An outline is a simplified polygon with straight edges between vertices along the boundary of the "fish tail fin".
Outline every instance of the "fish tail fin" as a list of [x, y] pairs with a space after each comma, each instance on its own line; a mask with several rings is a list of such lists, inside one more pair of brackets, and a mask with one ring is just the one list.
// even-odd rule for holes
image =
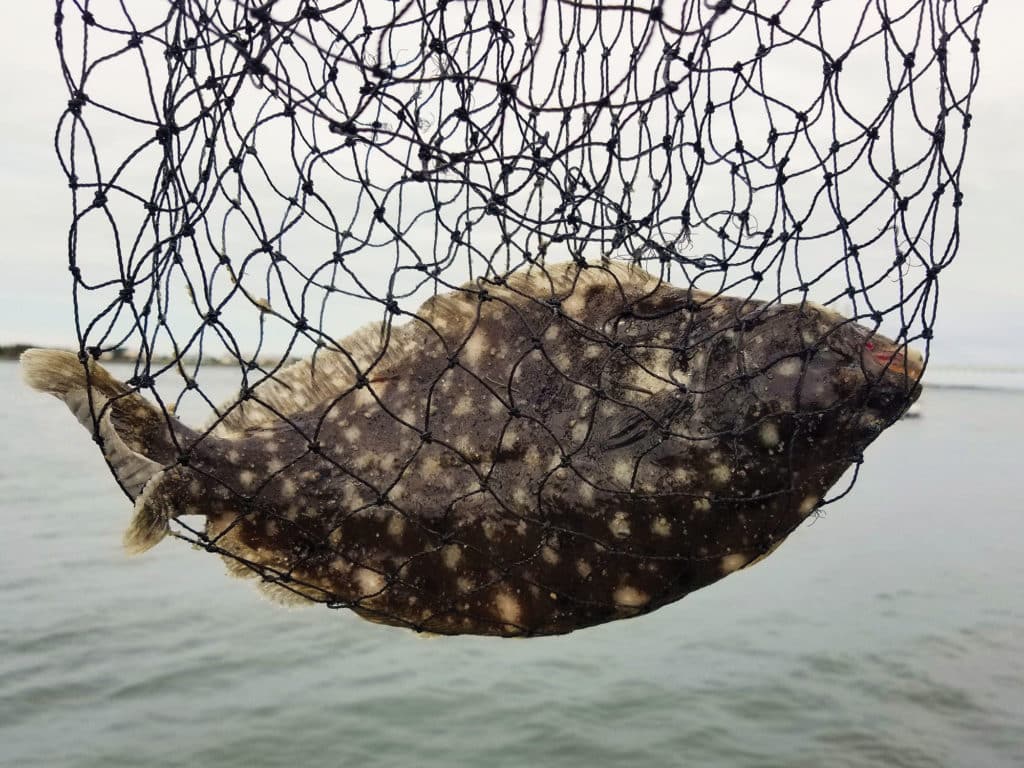
[[21, 355], [21, 365], [24, 382], [34, 389], [53, 395], [64, 402], [82, 425], [97, 437], [107, 461], [120, 485], [135, 503], [134, 517], [125, 535], [125, 545], [129, 552], [142, 552], [153, 546], [168, 533], [170, 513], [165, 504], [152, 504], [146, 491], [158, 484], [165, 466], [172, 463], [177, 453], [175, 432], [182, 436], [190, 431], [139, 394], [117, 380], [99, 364], [91, 360], [84, 365], [76, 354], [62, 350], [30, 349]]
[[51, 394], [61, 399], [65, 399], [67, 395], [90, 386], [109, 396], [115, 396], [128, 392], [127, 388], [111, 376], [102, 366], [90, 359], [85, 365], [76, 354], [65, 350], [43, 349], [28, 349], [22, 353], [20, 360], [23, 378], [26, 384], [35, 390]]

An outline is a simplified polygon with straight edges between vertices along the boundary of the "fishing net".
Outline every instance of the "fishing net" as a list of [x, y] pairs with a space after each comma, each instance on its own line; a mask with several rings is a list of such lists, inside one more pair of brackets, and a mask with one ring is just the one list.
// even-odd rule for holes
[[[207, 417], [207, 426], [185, 436], [172, 427], [162, 467], [198, 471], [195, 447], [205, 440], [252, 435], [273, 422], [301, 433], [299, 451], [251, 468], [241, 487], [206, 471], [203, 493], [244, 510], [227, 529], [207, 528], [185, 508], [170, 522], [172, 534], [219, 553], [278, 592], [419, 629], [456, 631], [486, 605], [499, 635], [546, 631], [523, 606], [532, 599], [555, 601], [596, 621], [655, 608], [667, 586], [631, 587], [616, 556], [631, 557], [636, 580], [644, 569], [709, 560], [718, 568], [750, 560], [695, 515], [738, 514], [729, 504], [793, 493], [791, 480], [773, 486], [768, 475], [740, 501], [736, 486], [664, 488], [641, 465], [659, 441], [719, 442], [698, 475], [736, 475], [746, 466], [740, 432], [756, 429], [769, 445], [775, 424], [703, 423], [699, 434], [679, 427], [686, 402], [656, 413], [643, 405], [669, 383], [677, 399], [731, 386], [737, 398], [758, 370], [713, 383], [673, 377], [749, 327], [752, 306], [765, 316], [784, 304], [823, 306], [895, 342], [928, 350], [935, 326], [939, 279], [958, 249], [962, 167], [978, 70], [978, 26], [985, 3], [939, 0], [667, 2], [643, 5], [556, 1], [265, 2], [57, 0], [56, 41], [70, 97], [57, 127], [56, 147], [71, 190], [70, 271], [80, 361], [121, 362], [127, 388], [156, 402], [164, 417]], [[321, 433], [333, 407], [351, 411], [357, 401], [401, 425], [391, 445], [379, 421], [340, 424], [390, 462], [332, 457]], [[323, 532], [303, 534], [304, 509], [268, 503], [287, 483], [330, 483], [317, 461], [345, 478]], [[557, 515], [546, 493], [560, 477], [564, 486], [618, 501], [598, 533]], [[341, 376], [316, 417], [302, 423], [285, 406], [300, 384], [294, 361], [306, 377]], [[641, 527], [656, 539], [688, 530], [677, 514], [642, 515], [658, 494], [675, 496], [701, 549], [663, 548], [628, 535]], [[288, 543], [272, 562], [231, 541], [231, 528], [251, 519]], [[400, 408], [387, 399], [403, 357], [417, 354], [423, 407]], [[536, 475], [516, 486], [495, 467], [515, 431]], [[628, 282], [599, 323], [584, 323], [588, 287]], [[459, 534], [459, 507], [472, 497], [490, 504], [485, 538]], [[416, 528], [419, 543], [377, 559], [364, 537], [406, 538]], [[633, 452], [617, 477], [584, 468], [614, 450]], [[568, 588], [569, 576], [544, 577], [545, 562], [590, 583], [605, 573], [601, 594]], [[315, 574], [334, 567], [358, 584], [355, 595], [334, 590]], [[705, 308], [665, 308], [659, 291], [672, 284]], [[697, 331], [665, 335], [657, 320], [678, 309]], [[564, 375], [531, 388], [528, 357]], [[847, 493], [856, 472], [826, 497], [803, 500], [805, 514]], [[803, 333], [796, 349], [775, 338], [795, 360], [821, 343]], [[90, 401], [98, 441], [108, 399]], [[448, 588], [430, 582], [434, 566], [458, 577]], [[773, 473], [791, 478], [796, 458], [786, 453]], [[619, 372], [608, 385], [585, 361]], [[434, 563], [420, 578], [405, 576], [417, 561]], [[550, 425], [566, 409], [576, 413], [560, 432]], [[473, 329], [488, 322], [489, 342], [481, 349]], [[646, 384], [623, 374], [631, 364], [649, 374]], [[391, 592], [418, 608], [395, 611]], [[598, 440], [605, 419], [617, 428]], [[841, 458], [860, 466], [853, 448]]]

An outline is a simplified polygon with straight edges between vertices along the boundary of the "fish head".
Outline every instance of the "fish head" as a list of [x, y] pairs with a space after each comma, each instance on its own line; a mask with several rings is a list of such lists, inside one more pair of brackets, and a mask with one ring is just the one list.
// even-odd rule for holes
[[828, 493], [852, 466], [859, 464], [866, 448], [902, 415], [920, 394], [923, 359], [918, 353], [818, 305], [753, 305], [746, 301], [743, 313], [735, 312], [717, 326], [704, 325], [706, 343], [692, 355], [704, 368], [691, 368], [691, 378], [700, 388], [690, 390], [688, 418], [700, 435], [694, 455], [707, 457], [697, 463], [711, 480], [711, 498], [722, 526], [714, 536], [724, 555], [722, 574], [767, 555], [814, 511], [838, 497]]
[[833, 427], [849, 431], [849, 437], [856, 443], [869, 442], [889, 426], [898, 420], [921, 394], [924, 358], [918, 351], [827, 309], [813, 305], [809, 307], [790, 307], [786, 313], [792, 316], [792, 324], [799, 329], [799, 339], [805, 346], [799, 373], [787, 394], [794, 412], [808, 414], [835, 413]]
[[[706, 348], [703, 395], [705, 412], [710, 414], [714, 429], [751, 430], [771, 418], [793, 437], [803, 434], [812, 444], [816, 438], [860, 450], [900, 417], [920, 395], [924, 361], [921, 353], [818, 305], [753, 305], [747, 302], [746, 310], [714, 329]], [[729, 414], [731, 426], [715, 416]]]

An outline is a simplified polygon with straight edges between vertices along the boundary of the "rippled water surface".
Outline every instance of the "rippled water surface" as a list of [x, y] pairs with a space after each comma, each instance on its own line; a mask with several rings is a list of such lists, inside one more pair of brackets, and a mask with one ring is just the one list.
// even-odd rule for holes
[[[1024, 766], [1024, 506], [1020, 499], [1024, 393], [932, 390], [922, 398], [924, 417], [893, 426], [871, 449], [855, 492], [795, 533], [772, 558], [648, 616], [556, 638], [520, 640], [446, 638], [429, 640], [319, 607], [284, 609], [261, 599], [251, 585], [226, 577], [220, 559], [171, 539], [137, 559], [123, 555], [119, 541], [130, 511], [93, 444], [60, 403], [21, 388], [15, 365], [3, 363], [0, 566], [0, 764], [7, 766], [662, 766]], [[226, 391], [233, 373], [212, 371]]]

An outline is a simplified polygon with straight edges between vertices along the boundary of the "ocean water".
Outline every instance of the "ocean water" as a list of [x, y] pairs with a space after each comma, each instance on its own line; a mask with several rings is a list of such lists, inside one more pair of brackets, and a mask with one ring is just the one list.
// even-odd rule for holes
[[[7, 766], [478, 766], [1024, 766], [1024, 504], [1021, 499], [1024, 392], [946, 389], [925, 391], [921, 418], [897, 423], [871, 448], [854, 493], [802, 527], [771, 558], [650, 615], [551, 639], [424, 638], [319, 607], [285, 609], [262, 599], [250, 584], [226, 577], [220, 559], [171, 539], [141, 557], [128, 558], [119, 545], [130, 511], [89, 438], [57, 401], [23, 389], [14, 364], [0, 362], [0, 432], [4, 436], [0, 474], [0, 765]], [[232, 371], [210, 373], [228, 389]]]

